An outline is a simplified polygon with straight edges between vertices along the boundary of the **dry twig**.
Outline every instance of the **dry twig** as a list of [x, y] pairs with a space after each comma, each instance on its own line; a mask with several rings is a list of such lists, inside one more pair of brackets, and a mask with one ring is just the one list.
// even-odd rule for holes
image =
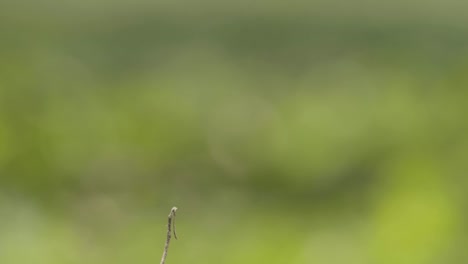
[[171, 210], [169, 215], [168, 216], [167, 234], [166, 241], [165, 245], [164, 250], [160, 264], [165, 264], [165, 262], [167, 255], [170, 242], [172, 233], [174, 234], [175, 239], [177, 239], [176, 231], [175, 226], [175, 219], [176, 215], [177, 207], [173, 207]]

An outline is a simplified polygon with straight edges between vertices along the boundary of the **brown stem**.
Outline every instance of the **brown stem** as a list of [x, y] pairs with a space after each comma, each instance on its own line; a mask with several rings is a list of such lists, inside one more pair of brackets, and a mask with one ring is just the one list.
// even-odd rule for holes
[[[166, 259], [171, 238], [172, 231], [176, 240], [177, 238], [175, 227], [175, 219], [176, 215], [177, 207], [173, 207], [171, 210], [169, 215], [168, 216], [167, 235], [166, 241], [165, 245], [164, 250], [160, 264], [165, 264]], [[172, 230], [173, 227], [173, 232]]]

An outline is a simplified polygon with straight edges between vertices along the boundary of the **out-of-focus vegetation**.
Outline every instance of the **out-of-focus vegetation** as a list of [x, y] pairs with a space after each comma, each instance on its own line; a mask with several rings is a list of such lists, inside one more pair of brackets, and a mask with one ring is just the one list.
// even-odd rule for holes
[[158, 263], [162, 251], [167, 213], [173, 204], [180, 208], [177, 221], [180, 239], [172, 244], [167, 263], [361, 263], [404, 264], [467, 263], [466, 204], [468, 144], [468, 27], [465, 4], [458, 1], [398, 1], [375, 3], [360, 0], [346, 1], [277, 2], [259, 1], [67, 1], [1, 1], [0, 13], [0, 264], [44, 263], [51, 264]]

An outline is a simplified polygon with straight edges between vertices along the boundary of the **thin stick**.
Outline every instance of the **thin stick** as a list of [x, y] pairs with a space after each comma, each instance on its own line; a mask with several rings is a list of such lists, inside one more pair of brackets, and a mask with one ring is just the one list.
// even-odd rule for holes
[[177, 207], [173, 207], [171, 210], [169, 215], [168, 216], [167, 235], [166, 241], [165, 245], [164, 250], [160, 264], [165, 264], [166, 259], [170, 242], [171, 238], [172, 230], [173, 227], [173, 233], [176, 240], [177, 238], [175, 227], [175, 222], [176, 212], [178, 208]]

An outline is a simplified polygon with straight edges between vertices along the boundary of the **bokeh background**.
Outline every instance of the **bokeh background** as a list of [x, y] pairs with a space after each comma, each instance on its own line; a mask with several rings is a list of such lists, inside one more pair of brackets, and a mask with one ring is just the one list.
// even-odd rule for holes
[[177, 228], [179, 240], [172, 242], [167, 263], [177, 263], [408, 264], [468, 263], [467, 242], [468, 132], [468, 2], [407, 0], [385, 1], [347, 0], [281, 1], [87, 0], [75, 1], [41, 0], [0, 0], [0, 264], [100, 264], [159, 263], [165, 238], [167, 214], [172, 206], [179, 206]]

